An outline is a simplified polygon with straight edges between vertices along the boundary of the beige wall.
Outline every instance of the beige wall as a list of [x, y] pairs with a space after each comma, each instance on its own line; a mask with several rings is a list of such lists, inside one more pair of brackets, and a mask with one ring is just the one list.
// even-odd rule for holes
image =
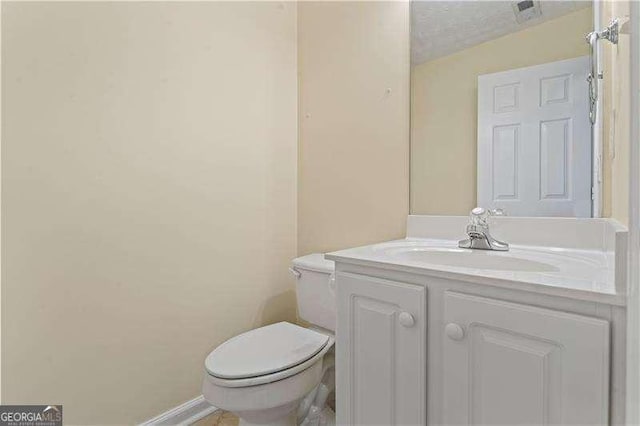
[[298, 5], [299, 105], [300, 125], [299, 129], [298, 250], [300, 254], [344, 248], [403, 236], [408, 206], [409, 116], [409, 2], [303, 2]]
[[589, 54], [584, 37], [593, 27], [592, 8], [587, 8], [541, 24], [417, 66], [412, 68], [411, 157], [411, 212], [418, 214], [466, 214], [476, 205], [476, 138], [477, 116], [477, 75], [484, 74], [580, 56]]
[[286, 268], [296, 253], [296, 17], [295, 4], [190, 2], [2, 3], [2, 202], [2, 379], [3, 403], [63, 403], [67, 424], [132, 423], [147, 419], [199, 394], [204, 357], [212, 348], [233, 335], [258, 325], [295, 316], [294, 286]]
[[[603, 64], [603, 109], [602, 113], [603, 125], [603, 217], [613, 217], [624, 223], [628, 223], [629, 191], [629, 154], [630, 132], [630, 37], [627, 24], [620, 35], [618, 45], [613, 45], [605, 41], [602, 42]], [[612, 17], [619, 17], [622, 23], [628, 22], [630, 14], [629, 1], [615, 1], [613, 2], [603, 2], [601, 21], [602, 28], [609, 24]]]

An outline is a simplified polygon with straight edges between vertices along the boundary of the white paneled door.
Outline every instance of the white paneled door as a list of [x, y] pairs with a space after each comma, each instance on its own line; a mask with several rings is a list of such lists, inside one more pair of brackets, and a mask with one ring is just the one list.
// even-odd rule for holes
[[504, 208], [509, 215], [527, 216], [564, 216], [591, 217], [592, 157], [591, 129], [589, 120], [588, 91], [586, 80], [588, 69], [588, 56], [478, 76], [478, 140], [477, 185], [478, 205], [490, 208]]

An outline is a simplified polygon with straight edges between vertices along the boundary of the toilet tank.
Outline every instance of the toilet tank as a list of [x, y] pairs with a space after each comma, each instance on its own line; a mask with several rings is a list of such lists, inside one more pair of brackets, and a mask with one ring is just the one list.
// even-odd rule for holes
[[296, 276], [297, 284], [297, 299], [298, 311], [300, 318], [314, 325], [330, 330], [335, 332], [336, 320], [336, 303], [335, 296], [334, 261], [325, 260], [323, 254], [312, 254], [293, 259], [291, 271]]

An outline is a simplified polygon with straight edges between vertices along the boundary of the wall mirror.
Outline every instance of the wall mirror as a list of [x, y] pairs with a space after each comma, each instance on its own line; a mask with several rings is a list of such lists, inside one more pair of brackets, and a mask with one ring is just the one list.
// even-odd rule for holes
[[411, 136], [411, 214], [466, 215], [473, 207], [500, 208], [511, 216], [544, 216], [597, 217], [601, 215], [601, 163], [594, 134], [599, 125], [591, 100], [588, 78], [593, 68], [593, 58], [587, 35], [594, 30], [594, 7], [591, 2], [573, 1], [416, 1], [412, 1]]

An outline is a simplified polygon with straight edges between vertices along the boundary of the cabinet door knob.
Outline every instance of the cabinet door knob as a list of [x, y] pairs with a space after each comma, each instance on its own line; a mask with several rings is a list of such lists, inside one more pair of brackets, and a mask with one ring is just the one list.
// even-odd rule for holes
[[399, 321], [401, 325], [408, 328], [413, 326], [415, 324], [415, 320], [413, 316], [409, 313], [407, 312], [403, 312], [399, 314]]
[[446, 325], [445, 330], [447, 336], [453, 340], [457, 340], [458, 341], [463, 339], [464, 337], [464, 329], [459, 325], [455, 323], [450, 323]]
[[336, 283], [335, 274], [331, 274], [329, 280], [329, 284], [328, 284], [331, 295], [335, 297], [336, 287]]

